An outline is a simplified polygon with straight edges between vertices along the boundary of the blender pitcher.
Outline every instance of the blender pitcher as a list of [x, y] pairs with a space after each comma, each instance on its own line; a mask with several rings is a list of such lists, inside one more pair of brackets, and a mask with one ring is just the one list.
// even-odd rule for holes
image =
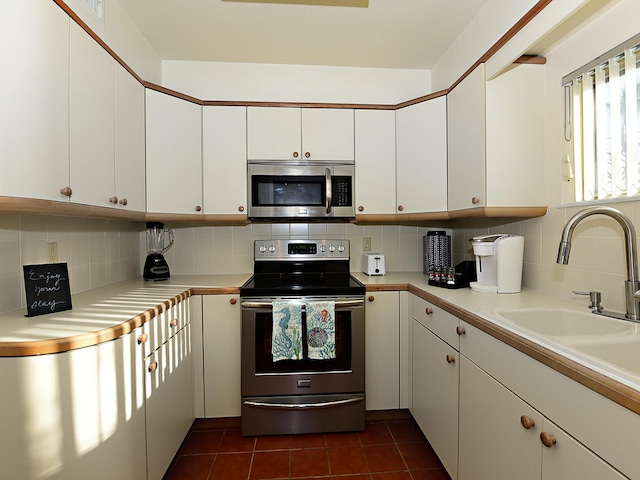
[[[174, 235], [172, 230], [165, 229], [163, 223], [159, 222], [147, 222], [146, 227], [146, 242], [147, 256], [143, 272], [143, 279], [151, 281], [164, 280], [170, 277], [169, 267], [163, 255], [174, 243]], [[169, 243], [165, 246], [165, 242], [168, 237]]]

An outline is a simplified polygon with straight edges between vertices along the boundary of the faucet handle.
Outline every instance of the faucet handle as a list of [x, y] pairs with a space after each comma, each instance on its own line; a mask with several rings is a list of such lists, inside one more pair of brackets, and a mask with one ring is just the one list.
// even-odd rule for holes
[[601, 292], [595, 291], [586, 292], [582, 291], [572, 291], [573, 294], [578, 295], [588, 295], [590, 298], [590, 305], [588, 305], [588, 308], [591, 308], [594, 313], [602, 313], [601, 296]]

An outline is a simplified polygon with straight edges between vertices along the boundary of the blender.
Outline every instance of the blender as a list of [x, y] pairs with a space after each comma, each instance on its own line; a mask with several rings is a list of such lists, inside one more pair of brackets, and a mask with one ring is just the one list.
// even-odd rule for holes
[[[147, 256], [144, 267], [143, 276], [144, 280], [153, 281], [164, 280], [170, 277], [169, 267], [163, 255], [174, 243], [174, 235], [172, 230], [165, 229], [163, 223], [159, 222], [146, 222], [146, 240]], [[168, 245], [165, 245], [165, 233], [169, 241]]]

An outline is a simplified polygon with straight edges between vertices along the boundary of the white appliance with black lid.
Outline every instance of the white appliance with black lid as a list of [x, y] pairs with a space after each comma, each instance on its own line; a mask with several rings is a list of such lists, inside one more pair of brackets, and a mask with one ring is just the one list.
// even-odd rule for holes
[[[365, 410], [364, 361], [364, 301], [365, 287], [349, 274], [349, 242], [345, 240], [266, 240], [254, 242], [254, 275], [240, 290], [242, 307], [242, 435], [261, 435], [353, 431], [363, 430]], [[316, 305], [329, 305], [327, 315], [329, 337], [312, 327]], [[280, 339], [286, 342], [288, 335], [290, 341], [298, 340], [300, 347], [295, 357], [283, 358], [281, 352], [275, 350]], [[292, 312], [299, 312], [299, 338], [291, 328], [290, 310], [284, 318], [273, 308], [290, 307]], [[319, 358], [313, 354], [322, 346], [332, 347], [333, 356]]]

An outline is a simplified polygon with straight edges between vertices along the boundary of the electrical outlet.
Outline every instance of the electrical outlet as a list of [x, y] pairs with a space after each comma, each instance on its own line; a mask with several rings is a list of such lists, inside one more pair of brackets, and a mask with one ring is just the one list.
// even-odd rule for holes
[[50, 263], [54, 263], [58, 262], [58, 247], [57, 242], [48, 242], [47, 245], [47, 262]]
[[363, 251], [367, 252], [371, 251], [371, 237], [363, 237]]

